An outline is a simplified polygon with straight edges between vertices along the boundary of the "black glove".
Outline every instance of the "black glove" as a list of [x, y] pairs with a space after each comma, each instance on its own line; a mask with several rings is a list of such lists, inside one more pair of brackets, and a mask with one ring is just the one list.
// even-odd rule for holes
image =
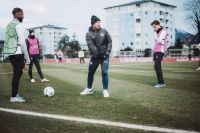
[[102, 60], [103, 59], [105, 59], [109, 58], [110, 53], [111, 52], [107, 51], [105, 53], [101, 55]]

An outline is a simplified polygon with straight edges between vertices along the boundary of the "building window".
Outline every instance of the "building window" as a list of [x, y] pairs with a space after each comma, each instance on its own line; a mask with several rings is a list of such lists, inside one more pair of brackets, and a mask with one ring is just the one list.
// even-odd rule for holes
[[133, 42], [129, 43], [132, 45], [133, 45]]
[[160, 23], [162, 20], [162, 18], [160, 18]]
[[124, 46], [125, 44], [123, 41], [122, 45]]
[[139, 17], [137, 20], [136, 18], [136, 23], [140, 23], [141, 21], [141, 19]]
[[155, 11], [154, 13], [156, 16], [157, 12], [157, 11]]
[[160, 15], [163, 15], [163, 11], [160, 11]]
[[51, 35], [51, 32], [48, 33]]
[[136, 6], [138, 8], [140, 8], [140, 3], [137, 3]]
[[142, 34], [136, 34], [136, 36], [138, 39], [141, 35]]
[[148, 42], [146, 42], [146, 45], [148, 45]]
[[145, 15], [148, 15], [148, 11], [145, 11]]

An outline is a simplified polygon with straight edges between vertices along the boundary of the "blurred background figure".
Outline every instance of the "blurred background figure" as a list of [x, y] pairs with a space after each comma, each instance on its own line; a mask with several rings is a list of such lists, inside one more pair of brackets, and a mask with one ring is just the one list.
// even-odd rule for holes
[[62, 63], [63, 56], [63, 52], [59, 49], [58, 53], [57, 51], [58, 63]]
[[80, 59], [80, 66], [85, 65], [84, 53], [85, 52], [81, 50], [81, 51], [78, 52], [78, 56]]
[[191, 58], [192, 60], [192, 56], [190, 50], [188, 56], [188, 61], [192, 61]]

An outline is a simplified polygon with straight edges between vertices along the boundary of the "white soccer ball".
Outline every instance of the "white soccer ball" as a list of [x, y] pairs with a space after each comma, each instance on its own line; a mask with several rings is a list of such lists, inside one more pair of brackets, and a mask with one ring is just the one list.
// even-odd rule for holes
[[54, 96], [55, 91], [54, 90], [52, 87], [46, 87], [43, 91], [44, 96], [46, 96], [50, 97]]
[[200, 44], [199, 43], [197, 47], [198, 47], [199, 50], [200, 48]]

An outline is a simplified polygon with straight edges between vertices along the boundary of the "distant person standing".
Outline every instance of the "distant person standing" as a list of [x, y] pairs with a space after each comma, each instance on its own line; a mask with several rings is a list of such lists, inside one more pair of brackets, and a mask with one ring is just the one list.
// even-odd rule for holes
[[154, 53], [154, 69], [155, 69], [158, 81], [158, 85], [157, 83], [154, 87], [157, 88], [161, 88], [165, 87], [165, 83], [164, 82], [162, 69], [161, 64], [161, 62], [164, 56], [167, 51], [168, 38], [166, 30], [164, 30], [162, 26], [161, 26], [159, 21], [156, 20], [152, 22], [151, 25], [153, 27], [155, 36], [155, 40]]
[[199, 66], [197, 70], [199, 71], [200, 69], [200, 44], [198, 44], [199, 54]]
[[80, 61], [80, 65], [85, 65], [84, 52], [85, 51], [79, 51], [78, 54]]
[[192, 56], [190, 52], [188, 55], [188, 60], [191, 61], [192, 61]]
[[33, 65], [33, 63], [36, 67], [38, 73], [41, 79], [41, 82], [46, 82], [50, 81], [45, 78], [44, 77], [41, 70], [40, 63], [40, 56], [39, 41], [35, 36], [35, 34], [34, 30], [29, 30], [29, 36], [26, 40], [27, 47], [31, 61], [29, 67], [29, 71], [28, 69], [29, 76], [31, 80], [31, 83], [35, 83], [36, 82], [34, 78], [33, 77], [32, 71]]
[[89, 69], [87, 83], [87, 88], [86, 88], [79, 94], [84, 95], [92, 94], [93, 92], [92, 86], [94, 78], [94, 75], [100, 63], [101, 67], [102, 78], [103, 88], [103, 97], [109, 97], [108, 89], [109, 79], [108, 75], [109, 63], [109, 57], [112, 47], [112, 40], [110, 34], [106, 31], [108, 30], [103, 29], [100, 24], [101, 22], [99, 18], [95, 16], [92, 16], [91, 19], [91, 27], [90, 27], [88, 32], [86, 35], [86, 40], [90, 53], [91, 57], [89, 65]]
[[58, 53], [57, 51], [58, 63], [62, 63], [63, 56], [63, 52], [59, 49]]
[[24, 60], [26, 60], [26, 64], [29, 64], [30, 62], [25, 40], [25, 31], [24, 27], [22, 23], [24, 18], [24, 13], [22, 9], [20, 8], [14, 8], [12, 12], [14, 19], [10, 22], [8, 24], [6, 28], [6, 32], [5, 43], [3, 53], [9, 55], [9, 59], [11, 63], [13, 68], [12, 87], [12, 95], [10, 99], [10, 102], [14, 103], [17, 102], [25, 102], [26, 100], [20, 96], [19, 96], [18, 92], [19, 88], [19, 84], [21, 77], [23, 73], [23, 69], [25, 64]]

